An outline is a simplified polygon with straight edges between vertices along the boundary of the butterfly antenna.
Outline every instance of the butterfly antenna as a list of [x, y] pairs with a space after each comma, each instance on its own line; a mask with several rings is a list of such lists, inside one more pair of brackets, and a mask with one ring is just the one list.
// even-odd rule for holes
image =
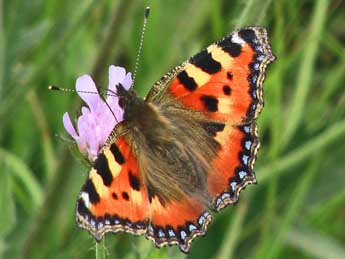
[[[104, 96], [102, 95], [97, 92], [88, 91], [76, 90], [68, 88], [63, 88], [53, 85], [50, 86], [48, 86], [48, 90], [55, 91], [59, 91], [73, 93], [80, 93], [95, 94], [99, 95], [102, 97]], [[115, 92], [110, 89], [106, 89], [104, 88], [98, 87], [101, 92], [108, 96], [117, 96]], [[106, 100], [103, 98], [102, 98], [107, 106], [111, 112], [117, 123], [119, 122], [116, 117], [113, 111]]]
[[150, 11], [150, 7], [146, 7], [145, 10], [144, 19], [141, 36], [139, 46], [137, 55], [135, 65], [133, 77], [133, 80], [132, 87], [134, 87], [134, 84], [136, 77], [139, 64], [141, 52], [143, 45], [144, 37], [146, 29], [147, 22], [149, 15]]
[[[76, 93], [82, 93], [95, 94], [99, 95], [99, 93], [97, 92], [90, 91], [76, 90], [68, 88], [63, 88], [58, 86], [52, 85], [50, 86], [48, 86], [48, 90], [55, 91], [69, 92]], [[101, 87], [98, 87], [99, 91], [100, 89], [103, 95], [104, 94], [107, 96], [117, 96], [115, 92], [110, 89], [106, 89]]]

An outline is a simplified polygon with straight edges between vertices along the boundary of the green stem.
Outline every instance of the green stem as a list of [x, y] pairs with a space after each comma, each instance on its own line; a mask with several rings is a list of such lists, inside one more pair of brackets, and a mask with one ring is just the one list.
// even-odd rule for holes
[[105, 259], [106, 257], [106, 251], [105, 242], [105, 238], [103, 238], [101, 242], [99, 242], [95, 241], [95, 259]]

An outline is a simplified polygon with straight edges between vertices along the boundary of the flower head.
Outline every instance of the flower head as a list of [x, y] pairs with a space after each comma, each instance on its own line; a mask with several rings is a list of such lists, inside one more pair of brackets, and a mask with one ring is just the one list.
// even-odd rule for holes
[[[67, 112], [63, 115], [63, 123], [66, 130], [76, 142], [80, 151], [87, 156], [90, 161], [94, 161], [103, 145], [104, 145], [108, 137], [115, 126], [119, 122], [123, 120], [123, 111], [118, 104], [118, 97], [112, 94], [107, 96], [106, 100], [107, 104], [105, 102], [98, 94], [93, 94], [98, 92], [95, 84], [89, 75], [83, 75], [77, 79], [76, 85], [76, 89], [79, 95], [87, 105], [81, 108], [81, 116], [78, 117], [76, 129], [73, 125], [69, 115]], [[126, 74], [126, 70], [124, 68], [111, 65], [109, 68], [109, 81], [108, 88], [110, 93], [116, 93], [116, 85], [121, 84], [128, 90], [132, 83], [131, 73]], [[115, 114], [116, 120], [114, 117]]]

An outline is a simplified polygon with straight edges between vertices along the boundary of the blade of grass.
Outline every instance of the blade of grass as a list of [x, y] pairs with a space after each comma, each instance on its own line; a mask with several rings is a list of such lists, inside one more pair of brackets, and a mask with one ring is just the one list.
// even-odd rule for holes
[[0, 0], [0, 100], [2, 99], [3, 85], [3, 77], [5, 62], [5, 38], [6, 40], [3, 24], [3, 2], [4, 1]]
[[244, 2], [244, 6], [243, 11], [242, 11], [240, 16], [236, 23], [235, 27], [236, 28], [234, 29], [243, 27], [244, 24], [248, 21], [248, 17], [251, 16], [251, 12], [250, 12], [252, 9], [254, 5], [255, 7], [256, 1], [254, 0], [249, 0], [247, 1], [242, 1]]
[[221, 37], [222, 32], [222, 28], [224, 28], [223, 24], [223, 20], [221, 18], [221, 4], [222, 4], [220, 0], [214, 0], [216, 1], [212, 1], [211, 11], [212, 27], [212, 34], [214, 38], [218, 38]]
[[0, 208], [2, 208], [2, 212], [0, 214], [0, 239], [4, 238], [12, 229], [14, 227], [16, 220], [15, 206], [13, 197], [12, 186], [12, 181], [11, 177], [9, 173], [10, 171], [7, 169], [8, 165], [7, 165], [2, 161], [0, 161], [0, 165], [2, 169], [2, 172], [0, 184]]
[[286, 147], [295, 133], [303, 117], [304, 113], [305, 105], [312, 81], [312, 76], [314, 72], [314, 66], [318, 53], [318, 49], [321, 38], [322, 33], [326, 19], [326, 14], [329, 1], [325, 0], [317, 0], [312, 16], [313, 17], [310, 26], [308, 30], [310, 33], [304, 44], [305, 50], [301, 59], [301, 62], [298, 73], [295, 93], [288, 113], [288, 117], [286, 120], [287, 124], [285, 129], [283, 133], [281, 147]]
[[92, 77], [95, 82], [98, 83], [103, 75], [108, 63], [110, 58], [114, 59], [114, 56], [108, 54], [112, 53], [112, 48], [114, 48], [114, 41], [118, 44], [121, 42], [116, 41], [120, 30], [122, 27], [118, 24], [123, 24], [125, 19], [135, 6], [134, 4], [135, 2], [131, 0], [126, 1], [122, 1], [118, 7], [114, 8], [111, 16], [112, 20], [109, 22], [109, 26], [106, 32], [103, 42], [101, 43], [100, 50], [101, 50], [98, 54], [95, 62], [92, 69]]
[[45, 166], [46, 180], [50, 181], [52, 177], [56, 170], [56, 161], [53, 147], [52, 146], [52, 142], [49, 130], [47, 123], [47, 120], [40, 103], [34, 90], [30, 90], [28, 93], [27, 98], [28, 101], [37, 125], [40, 131], [42, 139], [42, 143], [44, 156]]
[[[3, 103], [0, 107], [0, 118], [9, 117], [7, 116], [9, 112], [17, 103], [18, 99], [21, 99], [26, 92], [27, 88], [30, 86], [36, 87], [38, 84], [31, 84], [38, 78], [40, 78], [41, 73], [47, 69], [57, 55], [61, 54], [61, 50], [65, 44], [69, 41], [68, 39], [73, 36], [80, 26], [92, 9], [93, 5], [98, 2], [94, 0], [82, 1], [78, 10], [79, 11], [74, 13], [73, 20], [69, 24], [64, 33], [62, 37], [58, 38], [58, 41], [54, 42], [53, 47], [48, 49], [47, 53], [45, 53], [45, 59], [34, 67], [29, 73], [25, 75], [21, 82], [15, 82], [17, 81], [10, 82], [9, 89], [16, 89], [11, 92]], [[19, 88], [15, 87], [18, 83], [22, 86]]]
[[271, 236], [261, 242], [261, 244], [255, 253], [256, 258], [280, 258], [280, 252], [283, 246], [283, 239], [291, 224], [298, 215], [306, 195], [311, 186], [314, 175], [317, 173], [317, 169], [320, 162], [321, 161], [319, 156], [315, 156], [313, 160], [309, 164], [307, 171], [301, 177], [299, 182], [296, 187], [292, 192], [291, 199], [286, 207], [282, 218], [277, 225], [276, 229]]
[[[267, 97], [266, 99], [267, 105], [270, 109], [264, 109], [263, 116], [259, 118], [260, 127], [265, 129], [269, 127], [272, 133], [271, 136], [271, 144], [269, 148], [269, 156], [272, 160], [275, 159], [278, 154], [280, 147], [281, 143], [280, 143], [282, 127], [283, 127], [283, 120], [281, 115], [283, 110], [282, 92], [283, 88], [284, 69], [283, 62], [278, 63], [273, 63], [273, 70], [270, 75], [266, 89], [266, 93]], [[283, 4], [275, 3], [274, 8], [277, 18], [274, 34], [274, 38], [271, 40], [275, 42], [274, 52], [280, 59], [285, 60], [285, 52], [284, 54], [285, 45], [284, 36], [285, 32], [284, 28], [283, 11]], [[276, 118], [273, 120], [270, 118]]]
[[272, 2], [272, 0], [269, 0], [265, 1], [262, 5], [261, 3], [260, 10], [260, 11], [258, 15], [257, 16], [256, 20], [258, 21], [255, 23], [259, 25], [264, 24], [264, 19], [266, 15], [267, 11], [269, 7]]
[[33, 173], [22, 160], [0, 147], [0, 158], [8, 167], [17, 179], [19, 179], [23, 185], [27, 190], [32, 199], [32, 207], [37, 208], [41, 204], [43, 196], [43, 192], [41, 186], [37, 181]]
[[343, 244], [333, 238], [314, 231], [312, 230], [299, 227], [292, 227], [287, 233], [285, 239], [286, 244], [300, 250], [304, 253], [308, 255], [312, 258], [325, 259], [323, 258], [332, 259], [341, 259], [345, 258], [345, 248]]
[[[307, 126], [308, 131], [316, 130], [320, 128], [325, 124], [325, 120], [330, 121], [334, 120], [331, 116], [323, 115], [328, 117], [324, 119], [320, 119], [320, 114], [324, 114], [325, 110], [330, 112], [335, 110], [333, 104], [329, 108], [329, 103], [333, 101], [332, 97], [338, 94], [342, 90], [339, 88], [343, 87], [343, 79], [345, 72], [345, 59], [344, 59], [334, 66], [334, 69], [330, 69], [325, 76], [324, 83], [324, 89], [321, 94], [313, 104], [309, 106], [309, 111], [307, 115], [313, 118]], [[328, 105], [326, 107], [319, 105], [322, 104]], [[330, 109], [333, 108], [333, 110]]]
[[341, 137], [345, 137], [345, 120], [335, 123], [320, 134], [309, 141], [305, 143], [300, 145], [300, 147], [295, 149], [283, 157], [278, 159], [273, 162], [261, 167], [257, 170], [257, 174], [259, 177], [259, 182], [262, 183], [270, 179], [271, 175], [274, 173], [276, 176], [280, 174], [285, 172], [285, 170], [303, 161], [313, 154], [314, 154], [316, 150], [321, 150], [325, 148], [329, 145], [334, 141]]
[[238, 242], [239, 242], [239, 238], [241, 234], [241, 230], [243, 226], [245, 216], [248, 210], [248, 202], [249, 196], [247, 195], [244, 200], [243, 198], [238, 206], [235, 214], [233, 218], [226, 231], [225, 230], [226, 234], [223, 240], [224, 240], [220, 248], [218, 254], [214, 257], [220, 259], [224, 258], [228, 258], [229, 259], [234, 258], [234, 251]]
[[335, 190], [336, 194], [329, 198], [327, 198], [327, 202], [324, 201], [326, 200], [321, 200], [317, 203], [312, 206], [311, 207], [308, 211], [308, 214], [310, 214], [310, 223], [311, 221], [313, 225], [323, 225], [324, 222], [328, 222], [330, 217], [332, 218], [333, 216], [332, 212], [337, 209], [343, 207], [343, 204], [345, 204], [345, 190]]
[[[236, 23], [235, 28], [235, 29], [240, 28], [247, 25], [259, 25], [265, 16], [268, 8], [271, 3], [271, 0], [260, 1], [252, 0], [246, 0], [248, 1], [243, 1], [245, 6], [241, 9], [244, 11], [242, 11], [240, 16]], [[255, 15], [252, 15], [254, 11]], [[257, 8], [260, 7], [259, 9]]]

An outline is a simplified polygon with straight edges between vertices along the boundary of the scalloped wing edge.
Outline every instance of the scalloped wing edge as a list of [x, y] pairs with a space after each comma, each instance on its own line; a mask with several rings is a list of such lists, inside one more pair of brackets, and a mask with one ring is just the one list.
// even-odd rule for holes
[[[243, 164], [242, 166], [237, 168], [236, 173], [236, 178], [229, 179], [229, 189], [223, 192], [216, 197], [213, 201], [213, 205], [216, 211], [218, 212], [223, 209], [229, 205], [234, 204], [238, 201], [241, 190], [245, 189], [246, 186], [250, 184], [256, 184], [257, 182], [254, 170], [254, 166], [256, 159], [256, 155], [259, 149], [260, 145], [259, 139], [257, 131], [257, 125], [254, 120], [251, 124], [247, 125], [240, 126], [246, 135], [250, 137], [253, 144], [251, 145], [249, 150], [244, 146], [247, 144], [243, 143], [244, 150], [250, 151], [246, 154], [248, 161], [248, 166]], [[244, 138], [245, 141], [248, 138]], [[242, 158], [243, 160], [243, 153]]]
[[[193, 223], [187, 223], [183, 228], [179, 228], [177, 233], [173, 228], [159, 229], [155, 231], [153, 226], [147, 221], [133, 223], [128, 220], [113, 216], [105, 216], [104, 218], [98, 219], [91, 215], [83, 215], [79, 214], [78, 209], [79, 204], [77, 204], [76, 221], [78, 226], [86, 230], [95, 238], [97, 242], [101, 241], [106, 233], [111, 232], [111, 233], [124, 232], [138, 236], [143, 234], [149, 240], [153, 241], [156, 247], [160, 248], [166, 246], [178, 245], [179, 249], [184, 253], [188, 253], [190, 249], [192, 241], [199, 236], [205, 235], [209, 224], [212, 220], [212, 216], [208, 211], [204, 211], [196, 220], [197, 224]], [[83, 202], [82, 200], [78, 199], [78, 202]], [[155, 232], [159, 233], [155, 236]]]
[[[196, 237], [205, 235], [208, 227], [213, 218], [211, 214], [207, 211], [204, 211], [197, 220], [198, 228], [195, 223], [188, 222], [183, 228], [179, 228], [178, 231], [180, 233], [175, 233], [173, 228], [159, 229], [155, 229], [150, 223], [146, 233], [146, 238], [154, 242], [157, 247], [160, 248], [164, 246], [168, 246], [177, 245], [182, 252], [187, 253], [189, 252], [192, 242]], [[154, 235], [156, 231], [159, 235]]]

